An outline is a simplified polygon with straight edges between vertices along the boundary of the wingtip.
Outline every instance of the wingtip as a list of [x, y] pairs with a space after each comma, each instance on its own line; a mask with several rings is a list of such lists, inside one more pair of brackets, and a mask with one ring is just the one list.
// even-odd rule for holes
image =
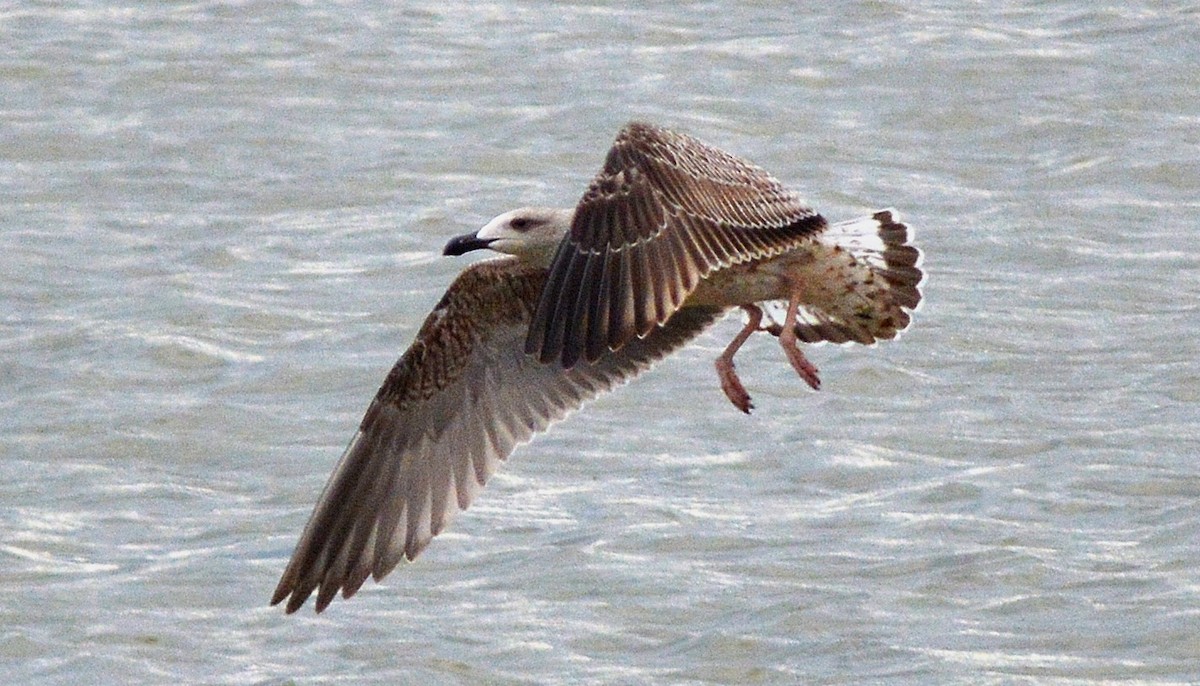
[[279, 598], [272, 598], [271, 606], [277, 605], [285, 599], [288, 601], [284, 606], [285, 615], [291, 615], [297, 612], [305, 603], [309, 594], [302, 594], [294, 591]]
[[292, 614], [295, 610], [292, 606], [295, 601], [296, 590], [293, 586], [289, 573], [285, 571], [285, 574], [278, 584], [271, 597], [269, 605], [273, 607], [278, 605], [286, 599], [288, 602], [285, 610], [287, 614]]

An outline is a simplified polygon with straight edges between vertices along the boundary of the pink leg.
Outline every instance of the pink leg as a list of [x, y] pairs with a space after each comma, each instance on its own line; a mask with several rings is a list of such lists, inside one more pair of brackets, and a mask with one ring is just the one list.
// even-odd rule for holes
[[819, 390], [821, 384], [818, 374], [818, 370], [805, 356], [799, 347], [799, 342], [795, 332], [799, 303], [798, 299], [793, 297], [789, 302], [782, 330], [779, 334], [779, 341], [789, 361], [795, 370], [808, 385], [815, 390]]
[[751, 305], [743, 305], [742, 309], [748, 314], [749, 320], [745, 327], [740, 331], [717, 359], [715, 365], [720, 381], [722, 389], [729, 400], [741, 411], [748, 414], [753, 407], [750, 396], [740, 381], [735, 371], [733, 357], [740, 347], [748, 340], [750, 336], [758, 331], [763, 315], [762, 311], [758, 307]]

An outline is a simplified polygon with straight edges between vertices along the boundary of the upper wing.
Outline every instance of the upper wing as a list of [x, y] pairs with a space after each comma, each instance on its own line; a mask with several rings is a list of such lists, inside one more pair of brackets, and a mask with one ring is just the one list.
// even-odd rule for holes
[[416, 339], [390, 372], [327, 484], [272, 598], [273, 605], [288, 597], [287, 612], [294, 612], [317, 589], [317, 611], [323, 610], [341, 588], [345, 598], [354, 594], [370, 574], [380, 579], [404, 558], [413, 559], [460, 509], [465, 509], [498, 465], [517, 446], [596, 395], [626, 380], [689, 340], [722, 314], [718, 309], [687, 308], [656, 333], [598, 361], [566, 370], [556, 365], [543, 365], [523, 353], [522, 342], [547, 273], [506, 258], [477, 263], [460, 275], [425, 322]]
[[580, 359], [593, 361], [666, 323], [700, 281], [714, 270], [784, 252], [824, 229], [826, 220], [762, 169], [688, 136], [640, 123], [630, 123], [619, 134], [603, 166], [577, 206], [572, 226], [556, 253], [525, 344], [525, 350], [545, 363], [558, 359], [569, 369]]

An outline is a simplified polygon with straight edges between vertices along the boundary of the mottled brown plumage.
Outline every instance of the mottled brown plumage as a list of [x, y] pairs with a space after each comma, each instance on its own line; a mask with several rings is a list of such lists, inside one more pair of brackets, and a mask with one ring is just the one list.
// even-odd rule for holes
[[526, 351], [546, 363], [557, 359], [568, 369], [580, 359], [591, 361], [666, 322], [703, 280], [717, 270], [774, 256], [798, 246], [826, 227], [826, 220], [762, 169], [686, 135], [635, 121], [621, 130], [602, 168], [579, 202], [567, 239], [562, 242], [555, 257], [526, 342]]
[[273, 596], [272, 605], [287, 599], [286, 611], [295, 612], [315, 590], [317, 611], [323, 610], [339, 591], [350, 598], [370, 575], [379, 580], [404, 559], [414, 559], [459, 509], [465, 509], [503, 459], [517, 446], [596, 395], [627, 380], [683, 344], [720, 316], [721, 308], [693, 308], [617, 354], [567, 370], [537, 362], [523, 353], [522, 345], [547, 269], [507, 257], [478, 263], [466, 269], [449, 288], [382, 385], [323, 492]]
[[[467, 507], [496, 468], [516, 447], [595, 396], [645, 370], [735, 307], [747, 313], [748, 322], [715, 361], [721, 388], [736, 408], [749, 413], [752, 401], [734, 370], [734, 353], [757, 332], [776, 335], [791, 366], [814, 389], [820, 386], [818, 372], [799, 349], [799, 342], [871, 343], [897, 336], [921, 300], [921, 253], [910, 244], [909, 230], [888, 211], [831, 225], [763, 170], [693, 138], [636, 122], [621, 131], [601, 170], [575, 209], [523, 208], [501, 214], [475, 233], [454, 238], [444, 248], [449, 256], [486, 248], [512, 256], [471, 265], [454, 281], [382, 385], [327, 484], [271, 600], [294, 612], [316, 591], [316, 610], [322, 611], [338, 592], [351, 597], [369, 577], [383, 578], [403, 559], [414, 559], [457, 511]], [[782, 321], [776, 321], [763, 305], [783, 303]]]

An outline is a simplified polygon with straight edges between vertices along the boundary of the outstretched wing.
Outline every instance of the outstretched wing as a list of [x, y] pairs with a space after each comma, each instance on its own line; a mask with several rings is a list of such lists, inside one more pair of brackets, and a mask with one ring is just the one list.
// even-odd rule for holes
[[592, 363], [565, 370], [556, 365], [544, 365], [524, 354], [522, 344], [547, 271], [524, 266], [510, 257], [475, 264], [460, 275], [425, 322], [416, 339], [390, 372], [327, 484], [271, 600], [274, 605], [287, 598], [287, 612], [294, 612], [317, 589], [316, 611], [323, 610], [340, 589], [346, 598], [354, 594], [370, 575], [380, 580], [404, 558], [414, 559], [457, 511], [466, 508], [502, 460], [516, 447], [595, 396], [629, 379], [689, 340], [722, 314], [718, 309], [687, 308], [653, 335]]
[[557, 250], [524, 347], [544, 362], [559, 360], [568, 369], [579, 360], [594, 361], [665, 324], [701, 280], [716, 270], [739, 263], [769, 257], [792, 248], [824, 229], [826, 220], [762, 169], [691, 137], [635, 121], [621, 130], [602, 168], [578, 204], [570, 231]]

